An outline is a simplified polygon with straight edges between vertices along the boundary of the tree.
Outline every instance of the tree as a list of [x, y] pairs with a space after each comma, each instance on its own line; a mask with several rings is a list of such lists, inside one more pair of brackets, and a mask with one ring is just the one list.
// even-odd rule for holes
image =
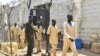
[[0, 1], [0, 26], [2, 23], [2, 12], [3, 14], [2, 9], [2, 3]]
[[27, 3], [27, 8], [30, 9], [31, 4], [31, 0], [29, 0]]
[[12, 43], [11, 38], [10, 25], [10, 19], [11, 13], [13, 9], [16, 2], [14, 1], [10, 1], [12, 2], [5, 4], [7, 5], [3, 5], [3, 8], [5, 12], [7, 15], [8, 26], [8, 30], [10, 39], [10, 43], [11, 51], [11, 56], [12, 56]]
[[73, 11], [77, 12], [73, 15], [76, 17], [73, 18], [76, 18], [77, 28], [77, 35], [80, 34], [81, 29], [83, 21], [82, 18], [82, 8], [83, 0], [79, 0], [78, 2], [78, 0], [74, 0], [74, 4]]
[[52, 0], [50, 0], [50, 3], [45, 3], [45, 6], [47, 10], [51, 10], [50, 9], [52, 5]]
[[32, 0], [19, 0], [21, 3], [20, 9], [21, 8], [19, 12], [20, 24], [23, 24], [23, 19], [22, 21], [23, 15], [26, 13], [24, 12], [25, 8], [26, 8], [28, 12], [27, 15], [26, 19], [27, 17], [28, 19], [28, 15], [30, 10]]

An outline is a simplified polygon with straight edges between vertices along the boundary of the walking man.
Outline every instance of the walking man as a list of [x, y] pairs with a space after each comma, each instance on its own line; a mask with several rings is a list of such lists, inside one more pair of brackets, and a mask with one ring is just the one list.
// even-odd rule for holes
[[47, 32], [47, 33], [49, 36], [49, 43], [51, 47], [51, 48], [50, 52], [53, 53], [53, 56], [56, 56], [56, 52], [58, 41], [58, 35], [60, 31], [59, 30], [58, 26], [56, 24], [56, 20], [53, 19], [52, 21], [52, 25], [49, 25]]
[[36, 28], [37, 32], [36, 33], [37, 38], [36, 39], [36, 45], [37, 53], [41, 52], [41, 43], [43, 30], [42, 25], [41, 27], [40, 22], [38, 22], [38, 24]]
[[73, 16], [72, 15], [68, 15], [67, 18], [69, 19], [65, 22], [64, 23], [63, 25], [64, 31], [63, 44], [63, 51], [62, 56], [66, 56], [66, 53], [69, 48], [71, 48], [72, 52], [73, 52], [73, 56], [78, 56], [77, 50], [76, 49], [75, 44], [73, 44], [76, 36], [75, 23], [73, 21]]

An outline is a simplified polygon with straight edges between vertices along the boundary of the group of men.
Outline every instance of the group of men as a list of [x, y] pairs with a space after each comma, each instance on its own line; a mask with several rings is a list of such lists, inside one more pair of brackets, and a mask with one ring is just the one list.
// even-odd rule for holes
[[16, 23], [12, 26], [11, 27], [10, 29], [12, 30], [10, 30], [11, 34], [11, 38], [12, 42], [17, 42], [18, 46], [19, 50], [20, 49], [25, 47], [24, 41], [25, 37], [25, 31], [24, 33], [25, 30], [23, 26], [19, 27]]
[[[75, 41], [76, 33], [76, 29], [75, 24], [73, 20], [73, 16], [71, 15], [67, 15], [68, 20], [64, 22], [63, 26], [64, 30], [63, 41], [63, 49], [62, 56], [66, 56], [66, 53], [69, 48], [73, 51], [73, 56], [78, 56], [77, 50], [76, 49], [74, 39]], [[60, 31], [57, 25], [56, 24], [56, 19], [55, 21], [53, 18], [52, 23], [48, 28], [47, 33], [49, 36], [49, 43], [51, 47], [50, 53], [53, 53], [53, 56], [56, 56], [56, 52], [58, 41], [58, 35]]]
[[[19, 45], [19, 47], [20, 47], [24, 46], [24, 38], [26, 41], [25, 42], [27, 42], [27, 50], [28, 48], [27, 52], [27, 56], [32, 56], [32, 54], [34, 46], [34, 39], [35, 41], [36, 46], [35, 44], [37, 51], [37, 53], [41, 52], [41, 43], [43, 30], [42, 26], [41, 26], [39, 21], [38, 24], [35, 26], [33, 25], [32, 20], [29, 20], [28, 24], [27, 22], [25, 28], [21, 27], [21, 29], [15, 24], [14, 23], [14, 27], [11, 28], [12, 36], [13, 36], [12, 40], [16, 41]], [[66, 56], [66, 53], [69, 48], [73, 51], [73, 56], [78, 56], [78, 55], [74, 42], [76, 35], [76, 29], [75, 24], [73, 20], [73, 16], [71, 15], [67, 15], [68, 20], [64, 22], [63, 26], [64, 30], [63, 41], [63, 49], [62, 56]], [[58, 36], [60, 32], [60, 30], [56, 23], [56, 21], [54, 18], [52, 21], [52, 25], [51, 23], [48, 28], [46, 33], [47, 33], [49, 39], [49, 43], [51, 47], [50, 52], [51, 53], [53, 53], [53, 56], [56, 56], [56, 52], [58, 41]]]
[[39, 24], [35, 25], [37, 26], [33, 25], [32, 20], [29, 20], [28, 24], [27, 22], [25, 26], [21, 26], [21, 27], [16, 24], [16, 22], [13, 26], [12, 25], [10, 29], [11, 35], [11, 39], [12, 41], [17, 43], [18, 44], [18, 48], [21, 49], [26, 47], [26, 43], [27, 45], [27, 50], [28, 48], [27, 52], [27, 56], [31, 56], [33, 51], [33, 49], [35, 46], [37, 50], [36, 54], [40, 52], [41, 52], [41, 42], [43, 29], [41, 25], [40, 27], [40, 22], [37, 23]]

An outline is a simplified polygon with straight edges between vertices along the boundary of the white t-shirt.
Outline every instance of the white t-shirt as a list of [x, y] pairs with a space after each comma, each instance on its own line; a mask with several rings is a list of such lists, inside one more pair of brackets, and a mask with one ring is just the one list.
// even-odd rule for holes
[[[67, 22], [64, 23], [70, 27], [73, 27], [75, 24], [72, 20], [71, 22], [72, 26]], [[68, 38], [72, 38], [65, 30], [64, 32], [67, 36], [68, 34]]]

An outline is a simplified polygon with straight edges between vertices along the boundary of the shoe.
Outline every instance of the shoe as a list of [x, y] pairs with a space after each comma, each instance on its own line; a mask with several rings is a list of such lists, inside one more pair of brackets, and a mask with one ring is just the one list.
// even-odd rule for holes
[[38, 54], [40, 52], [35, 52], [32, 54]]
[[41, 56], [48, 56], [48, 54], [47, 53], [43, 54], [42, 52]]
[[36, 52], [40, 53], [42, 51], [40, 50]]
[[27, 54], [22, 55], [25, 56], [27, 56]]

